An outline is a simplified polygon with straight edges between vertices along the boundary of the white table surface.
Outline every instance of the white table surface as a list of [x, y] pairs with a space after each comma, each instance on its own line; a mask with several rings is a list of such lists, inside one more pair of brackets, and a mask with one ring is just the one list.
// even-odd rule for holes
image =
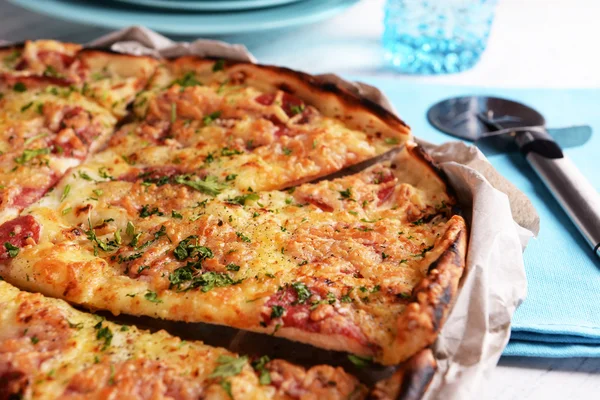
[[[515, 87], [600, 88], [600, 0], [500, 0], [488, 46], [480, 63], [470, 71], [455, 75], [417, 77], [397, 74], [382, 65], [380, 39], [382, 30], [383, 0], [364, 0], [345, 13], [330, 20], [307, 27], [284, 32], [229, 36], [220, 38], [229, 42], [245, 44], [261, 62], [283, 65], [313, 73], [330, 72], [393, 77], [415, 81], [462, 85]], [[562, 400], [600, 398], [600, 359], [585, 358], [553, 359], [504, 357], [487, 384], [486, 398], [491, 400], [518, 399], [558, 399]], [[36, 38], [54, 38], [67, 41], [85, 42], [109, 32], [105, 29], [60, 21], [26, 11], [0, 0], [0, 40], [19, 41]]]

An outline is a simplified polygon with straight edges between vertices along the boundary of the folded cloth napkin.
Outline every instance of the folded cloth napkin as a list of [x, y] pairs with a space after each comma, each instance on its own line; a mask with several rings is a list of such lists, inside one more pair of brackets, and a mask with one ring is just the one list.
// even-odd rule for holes
[[[528, 296], [513, 317], [511, 340], [503, 354], [513, 356], [552, 357], [600, 357], [600, 260], [593, 253], [573, 224], [549, 191], [520, 154], [503, 154], [488, 157], [493, 166], [528, 196], [540, 215], [540, 231], [537, 239], [531, 240], [524, 254], [525, 265], [528, 282]], [[599, 157], [600, 143], [600, 113], [596, 110], [600, 100], [600, 90], [582, 89], [504, 89], [433, 85], [403, 82], [396, 79], [361, 77], [353, 76], [349, 79], [364, 81], [382, 89], [403, 118], [408, 121], [415, 135], [432, 143], [440, 143], [453, 139], [431, 128], [426, 119], [426, 111], [429, 106], [442, 99], [462, 95], [484, 94], [513, 99], [532, 106], [544, 115], [549, 127], [561, 127], [580, 124], [591, 125], [594, 132], [590, 141], [581, 147], [566, 149], [565, 153], [571, 158], [596, 189], [600, 191]]]

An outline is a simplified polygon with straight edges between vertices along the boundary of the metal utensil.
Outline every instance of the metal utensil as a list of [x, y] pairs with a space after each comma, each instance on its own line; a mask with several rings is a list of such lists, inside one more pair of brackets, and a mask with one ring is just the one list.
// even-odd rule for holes
[[585, 143], [591, 135], [591, 128], [584, 126], [571, 127], [551, 131], [545, 128], [545, 120], [541, 114], [532, 108], [520, 103], [500, 98], [476, 96], [468, 96], [444, 100], [432, 106], [428, 111], [427, 116], [431, 124], [440, 130], [451, 135], [474, 142], [485, 151], [500, 152], [519, 150], [552, 193], [582, 234], [596, 255], [600, 257], [600, 195], [569, 158], [565, 156], [558, 143], [571, 147]]

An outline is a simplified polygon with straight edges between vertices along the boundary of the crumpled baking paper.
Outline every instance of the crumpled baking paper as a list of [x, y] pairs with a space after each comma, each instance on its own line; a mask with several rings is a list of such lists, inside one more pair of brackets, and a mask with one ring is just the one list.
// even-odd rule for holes
[[[485, 381], [494, 369], [509, 338], [511, 317], [526, 295], [526, 281], [522, 253], [528, 241], [539, 230], [539, 218], [529, 200], [494, 169], [478, 149], [460, 142], [451, 142], [439, 146], [424, 142], [420, 142], [448, 176], [456, 192], [470, 229], [467, 267], [460, 284], [460, 290], [447, 321], [432, 349], [438, 362], [438, 369], [425, 395], [425, 399], [457, 399], [480, 398], [485, 397]], [[357, 371], [348, 366], [340, 355], [282, 339], [215, 326], [161, 321], [159, 326], [188, 338], [196, 338], [210, 344], [225, 346], [235, 351], [250, 353], [267, 353], [306, 365], [327, 362], [341, 365], [365, 380], [371, 382], [389, 373], [389, 369], [374, 367], [366, 371]], [[144, 27], [131, 27], [94, 40], [89, 46], [108, 47], [115, 51], [169, 57], [193, 55], [257, 62], [245, 47], [212, 40], [200, 40], [190, 43], [176, 43]], [[327, 74], [320, 78], [341, 85], [361, 96], [368, 98], [394, 112], [389, 102], [378, 89], [364, 84], [345, 81], [338, 76]], [[140, 324], [157, 325], [150, 319], [141, 319]]]

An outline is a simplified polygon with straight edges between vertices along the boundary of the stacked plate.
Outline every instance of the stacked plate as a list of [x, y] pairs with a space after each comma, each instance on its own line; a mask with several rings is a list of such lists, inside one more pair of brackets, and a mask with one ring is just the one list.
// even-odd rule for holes
[[132, 25], [142, 25], [160, 32], [173, 35], [220, 35], [261, 31], [302, 25], [322, 20], [334, 16], [360, 0], [103, 0], [88, 0], [84, 1], [68, 0], [8, 0], [13, 3], [28, 9], [58, 18], [110, 28], [121, 28]]

